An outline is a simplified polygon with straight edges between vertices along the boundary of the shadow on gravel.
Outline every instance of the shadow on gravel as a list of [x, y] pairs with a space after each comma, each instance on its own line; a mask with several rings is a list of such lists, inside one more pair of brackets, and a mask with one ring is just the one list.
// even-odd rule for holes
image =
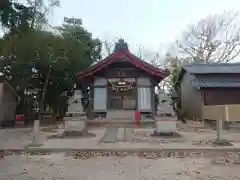
[[54, 127], [46, 127], [41, 129], [42, 132], [57, 132], [58, 128], [53, 126]]
[[48, 137], [48, 139], [65, 139], [80, 138], [89, 138], [96, 137], [96, 135], [92, 133], [80, 131], [66, 131], [61, 134], [59, 134], [53, 135]]
[[157, 137], [169, 139], [174, 138], [182, 138], [183, 137], [180, 133], [176, 132], [164, 133], [154, 131], [151, 135], [153, 137]]
[[216, 140], [212, 142], [213, 146], [233, 146], [233, 145], [230, 141], [224, 140]]

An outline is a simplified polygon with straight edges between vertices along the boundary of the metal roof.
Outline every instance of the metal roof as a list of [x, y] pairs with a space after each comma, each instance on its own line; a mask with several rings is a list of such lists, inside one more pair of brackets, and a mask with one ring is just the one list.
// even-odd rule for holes
[[240, 63], [220, 63], [216, 64], [197, 64], [187, 65], [182, 68], [189, 73], [194, 74], [223, 74], [231, 74], [240, 73]]
[[195, 77], [197, 78], [190, 82], [193, 84], [193, 85], [199, 88], [211, 88], [226, 87], [224, 88], [230, 87], [228, 88], [240, 87], [240, 79], [238, 77], [224, 76], [215, 76], [211, 75], [203, 76], [200, 75]]

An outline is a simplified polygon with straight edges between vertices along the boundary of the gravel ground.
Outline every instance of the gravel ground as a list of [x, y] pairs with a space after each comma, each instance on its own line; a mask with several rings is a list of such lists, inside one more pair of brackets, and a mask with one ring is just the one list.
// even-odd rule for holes
[[32, 140], [32, 129], [30, 128], [14, 129], [10, 129], [10, 128], [8, 129], [0, 129], [0, 148], [22, 148], [26, 145], [30, 143]]
[[213, 164], [213, 158], [168, 158], [152, 159], [142, 158], [135, 156], [118, 157], [114, 156], [110, 157], [96, 157], [85, 160], [79, 159], [75, 159], [71, 156], [68, 156], [61, 154], [37, 155], [18, 155], [6, 156], [4, 160], [0, 160], [0, 179], [3, 180], [47, 180], [113, 180], [149, 180], [147, 179], [155, 180], [171, 180], [175, 179], [182, 180], [202, 180], [200, 179], [209, 180], [240, 180], [240, 174], [239, 169], [240, 165], [236, 164]]

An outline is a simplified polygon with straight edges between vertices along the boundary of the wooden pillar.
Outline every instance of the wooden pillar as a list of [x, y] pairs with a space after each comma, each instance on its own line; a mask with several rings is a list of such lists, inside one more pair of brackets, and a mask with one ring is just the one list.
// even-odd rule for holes
[[109, 97], [110, 91], [109, 93], [108, 82], [109, 84], [108, 78], [104, 77], [106, 78], [106, 82], [105, 86], [107, 95], [106, 96], [106, 112], [107, 112], [110, 106], [110, 97], [109, 99], [110, 95]]
[[156, 113], [155, 115], [156, 111], [156, 107], [155, 104], [156, 104], [155, 89], [154, 83], [151, 81], [151, 94], [152, 92], [151, 100], [152, 112], [152, 116], [154, 120], [156, 119], [155, 117]]
[[138, 81], [138, 76], [135, 80], [136, 88], [136, 110], [139, 110], [138, 103], [139, 99], [138, 98], [138, 92], [139, 88], [138, 90], [139, 86]]

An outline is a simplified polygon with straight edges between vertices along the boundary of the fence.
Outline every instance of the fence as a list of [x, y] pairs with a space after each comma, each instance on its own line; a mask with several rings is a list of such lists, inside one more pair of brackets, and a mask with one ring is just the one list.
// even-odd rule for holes
[[240, 105], [236, 104], [237, 105], [219, 105], [207, 106], [203, 106], [202, 111], [202, 117], [203, 119], [216, 120], [220, 120], [220, 119], [224, 121], [240, 121]]

